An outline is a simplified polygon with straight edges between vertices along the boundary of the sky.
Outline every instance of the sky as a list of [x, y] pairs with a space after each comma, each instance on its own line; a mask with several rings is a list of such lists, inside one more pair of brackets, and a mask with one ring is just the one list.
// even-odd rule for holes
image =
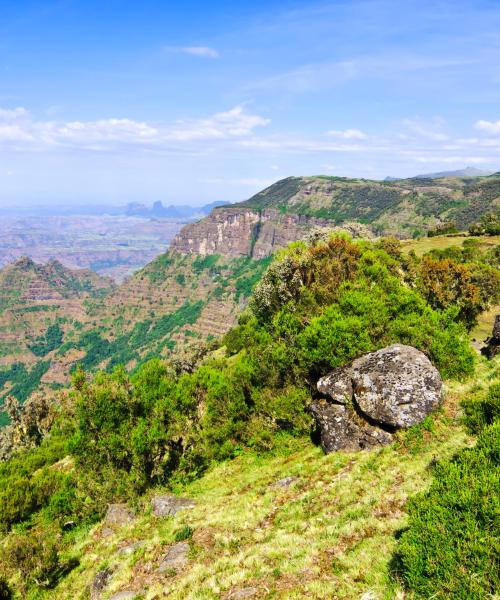
[[401, 177], [468, 166], [500, 171], [500, 0], [353, 0], [317, 2], [243, 0], [226, 2], [127, 0], [0, 0], [0, 206], [153, 203], [199, 205], [216, 200], [240, 201], [284, 176], [320, 174], [370, 178]]

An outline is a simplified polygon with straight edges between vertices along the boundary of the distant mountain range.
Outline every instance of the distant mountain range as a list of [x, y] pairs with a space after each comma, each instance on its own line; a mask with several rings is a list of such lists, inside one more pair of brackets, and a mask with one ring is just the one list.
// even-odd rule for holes
[[[436, 179], [450, 177], [473, 177], [488, 176], [494, 174], [494, 171], [488, 170], [488, 171], [475, 168], [476, 167], [465, 167], [467, 168], [451, 171], [446, 171], [422, 174], [412, 177], [415, 179]], [[403, 179], [396, 177], [389, 176], [385, 178], [385, 181], [397, 181]]]
[[127, 204], [126, 213], [129, 216], [134, 216], [160, 218], [177, 218], [181, 219], [198, 217], [207, 215], [215, 208], [225, 205], [230, 203], [223, 201], [216, 201], [200, 207], [196, 207], [183, 205], [170, 205], [165, 207], [161, 201], [155, 201], [151, 208], [144, 204], [135, 202]]
[[199, 207], [183, 205], [175, 205], [163, 206], [162, 201], [156, 201], [150, 207], [146, 204], [137, 202], [130, 203], [124, 206], [94, 205], [80, 205], [24, 207], [12, 207], [0, 208], [0, 216], [31, 216], [38, 217], [61, 216], [133, 216], [147, 218], [166, 218], [184, 220], [200, 218], [209, 214], [213, 208], [229, 204], [224, 201], [216, 201]]

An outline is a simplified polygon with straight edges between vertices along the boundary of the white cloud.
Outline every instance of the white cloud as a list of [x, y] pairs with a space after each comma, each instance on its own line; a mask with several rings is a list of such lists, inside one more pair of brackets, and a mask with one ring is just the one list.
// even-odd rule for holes
[[270, 120], [257, 115], [253, 115], [246, 112], [240, 105], [226, 112], [217, 113], [210, 118], [184, 121], [179, 121], [169, 134], [172, 140], [189, 141], [203, 139], [221, 139], [231, 137], [240, 137], [250, 134], [255, 128], [265, 126], [269, 124]]
[[10, 149], [30, 149], [41, 150], [53, 147], [75, 148], [100, 151], [119, 149], [122, 146], [156, 149], [161, 150], [177, 144], [184, 147], [189, 143], [236, 139], [247, 137], [257, 128], [266, 126], [270, 120], [248, 112], [240, 105], [228, 111], [218, 113], [206, 118], [177, 121], [173, 123], [150, 123], [124, 118], [114, 118], [91, 121], [81, 121], [61, 122], [37, 120], [24, 108], [8, 109], [0, 109], [0, 148], [4, 146]]
[[203, 58], [216, 59], [220, 57], [220, 53], [215, 49], [210, 47], [204, 46], [191, 46], [187, 47], [166, 47], [165, 50], [171, 53], [177, 53], [186, 54], [194, 56]]
[[362, 140], [367, 139], [368, 135], [358, 129], [347, 129], [345, 130], [331, 130], [327, 132], [327, 135], [333, 137], [344, 139], [351, 139]]
[[489, 135], [500, 135], [500, 120], [496, 121], [478, 120], [475, 124], [475, 128], [479, 130], [484, 132]]

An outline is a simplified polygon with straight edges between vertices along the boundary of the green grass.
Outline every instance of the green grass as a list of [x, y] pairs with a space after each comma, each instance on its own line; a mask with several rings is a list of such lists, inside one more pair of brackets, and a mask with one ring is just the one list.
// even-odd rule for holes
[[415, 251], [416, 255], [420, 256], [432, 250], [441, 250], [455, 246], [462, 246], [464, 241], [474, 239], [479, 240], [481, 248], [492, 248], [500, 244], [500, 236], [481, 236], [472, 238], [468, 236], [464, 234], [445, 236], [427, 237], [415, 240], [406, 240], [402, 242], [404, 252]]
[[[79, 558], [80, 564], [47, 598], [83, 598], [86, 587], [101, 564], [108, 564], [116, 570], [105, 599], [120, 590], [143, 591], [146, 599], [161, 597], [168, 589], [168, 597], [177, 600], [188, 598], [211, 599], [224, 598], [231, 591], [252, 587], [259, 589], [257, 598], [335, 598], [348, 600], [368, 594], [378, 599], [413, 598], [395, 580], [391, 572], [391, 560], [397, 547], [397, 533], [407, 525], [407, 500], [430, 485], [433, 476], [429, 466], [438, 458], [445, 459], [472, 442], [460, 424], [458, 406], [460, 398], [470, 389], [485, 381], [498, 365], [481, 360], [476, 381], [449, 384], [443, 409], [425, 423], [399, 435], [392, 445], [376, 451], [355, 453], [338, 452], [326, 456], [308, 440], [291, 440], [285, 437], [279, 451], [264, 455], [248, 452], [213, 468], [201, 478], [191, 483], [177, 485], [173, 492], [196, 499], [196, 508], [162, 520], [155, 519], [148, 510], [150, 494], [142, 500], [137, 521], [104, 538], [102, 524], [78, 538], [69, 555]], [[183, 572], [160, 575], [157, 568], [168, 547], [182, 538], [190, 541], [190, 564]], [[271, 487], [273, 483], [288, 475], [298, 476], [297, 482], [288, 488]], [[129, 555], [120, 554], [120, 549], [136, 542], [144, 543]]]

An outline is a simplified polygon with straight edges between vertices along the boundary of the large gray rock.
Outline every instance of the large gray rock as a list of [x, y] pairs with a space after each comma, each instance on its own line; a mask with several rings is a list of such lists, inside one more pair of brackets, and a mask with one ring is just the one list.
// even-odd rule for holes
[[133, 521], [135, 515], [133, 511], [124, 503], [117, 503], [113, 504], [109, 504], [104, 520], [105, 524], [113, 528], [120, 527]]
[[365, 355], [323, 377], [317, 384], [318, 391], [330, 400], [322, 399], [313, 403], [312, 411], [320, 431], [322, 445], [326, 452], [343, 448], [351, 450], [390, 443], [392, 431], [419, 423], [431, 412], [438, 407], [441, 399], [442, 381], [438, 371], [423, 353], [410, 346], [395, 344]]
[[181, 510], [189, 509], [195, 507], [195, 502], [191, 499], [179, 497], [172, 495], [160, 495], [152, 498], [151, 504], [152, 506], [153, 514], [158, 517], [163, 517], [172, 516]]
[[342, 449], [352, 451], [366, 449], [391, 443], [392, 435], [388, 432], [371, 425], [349, 406], [336, 404], [323, 399], [312, 403], [311, 409], [321, 433], [321, 446], [326, 453]]

